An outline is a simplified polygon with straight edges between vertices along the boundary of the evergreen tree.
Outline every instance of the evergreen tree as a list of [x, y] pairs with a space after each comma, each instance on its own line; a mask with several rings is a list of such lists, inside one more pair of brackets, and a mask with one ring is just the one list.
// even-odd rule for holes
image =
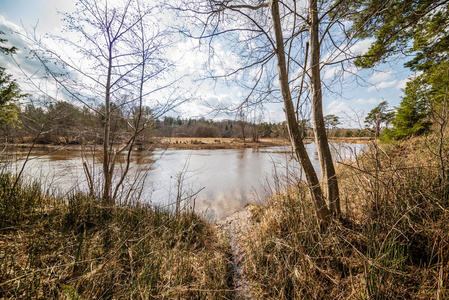
[[430, 126], [430, 116], [438, 112], [441, 107], [446, 107], [449, 82], [448, 70], [449, 56], [449, 2], [444, 0], [393, 0], [389, 1], [377, 0], [356, 0], [347, 2], [355, 11], [353, 27], [354, 35], [359, 38], [375, 37], [375, 40], [368, 52], [358, 58], [356, 64], [362, 67], [371, 67], [386, 60], [390, 56], [400, 53], [413, 54], [413, 58], [404, 65], [414, 71], [419, 72], [412, 81], [407, 84], [404, 97], [398, 110], [398, 114], [393, 121], [394, 129], [388, 132], [389, 137], [400, 138], [425, 132]]
[[331, 114], [324, 116], [324, 120], [325, 126], [327, 130], [327, 134], [329, 134], [330, 129], [335, 129], [338, 125], [342, 124], [341, 123], [338, 116]]
[[357, 60], [357, 65], [367, 68], [383, 62], [390, 56], [406, 52], [415, 54], [415, 58], [406, 65], [418, 69], [426, 65], [430, 66], [440, 61], [447, 60], [447, 54], [449, 43], [449, 33], [448, 29], [449, 23], [449, 3], [445, 0], [354, 0], [345, 2], [349, 9], [355, 10], [352, 29], [355, 37], [360, 38], [374, 37], [375, 39], [368, 51]]
[[431, 123], [428, 118], [430, 112], [429, 108], [430, 104], [429, 98], [423, 92], [419, 79], [420, 78], [415, 79], [415, 80], [408, 82], [405, 91], [406, 96], [402, 100], [400, 105], [397, 109], [396, 117], [392, 121], [393, 126], [394, 126], [392, 130], [387, 130], [385, 134], [387, 139], [400, 139], [414, 135], [419, 135], [427, 131], [430, 127]]
[[378, 137], [380, 133], [381, 125], [385, 123], [385, 126], [388, 127], [388, 123], [390, 122], [394, 115], [394, 112], [391, 111], [387, 109], [388, 105], [387, 101], [382, 101], [381, 103], [369, 112], [365, 119], [365, 123], [367, 127], [373, 126], [371, 127], [373, 128], [376, 139]]
[[[18, 104], [20, 98], [27, 96], [21, 93], [19, 86], [9, 73], [8, 75], [4, 67], [0, 67], [0, 126], [10, 122], [16, 120], [19, 109]], [[6, 47], [0, 45], [0, 52], [6, 55], [12, 55], [17, 51], [17, 47]], [[7, 40], [0, 37], [0, 44], [3, 44], [7, 42]], [[5, 33], [0, 30], [0, 35]]]

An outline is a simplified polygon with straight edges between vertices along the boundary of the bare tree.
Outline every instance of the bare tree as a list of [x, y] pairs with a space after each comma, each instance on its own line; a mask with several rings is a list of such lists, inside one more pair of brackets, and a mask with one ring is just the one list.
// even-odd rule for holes
[[296, 155], [301, 164], [303, 170], [307, 179], [316, 208], [316, 210], [320, 220], [327, 222], [329, 221], [329, 211], [325, 203], [319, 183], [318, 179], [315, 172], [302, 140], [298, 122], [295, 111], [291, 95], [288, 77], [287, 66], [285, 58], [284, 41], [282, 33], [281, 19], [279, 9], [279, 4], [277, 0], [273, 0], [271, 3], [271, 12], [273, 23], [273, 28], [275, 36], [276, 44], [277, 68], [278, 66], [279, 79], [287, 122], [288, 129], [292, 145]]
[[[104, 1], [79, 0], [76, 12], [64, 15], [67, 30], [71, 38], [52, 36], [50, 40], [60, 48], [56, 50], [34, 36], [30, 37], [38, 47], [34, 51], [34, 55], [42, 64], [48, 74], [62, 91], [65, 97], [79, 102], [93, 110], [101, 117], [103, 129], [102, 184], [101, 197], [105, 205], [114, 205], [120, 188], [129, 170], [133, 149], [140, 134], [151, 125], [153, 120], [182, 102], [183, 98], [174, 89], [175, 79], [168, 81], [163, 77], [173, 67], [173, 63], [164, 58], [164, 51], [172, 45], [171, 33], [157, 16], [161, 13], [158, 7], [139, 0], [128, 0], [120, 3]], [[112, 126], [113, 118], [122, 118], [129, 128], [129, 134], [125, 137], [116, 136]], [[124, 153], [126, 157], [124, 168], [116, 176], [115, 171], [118, 157]], [[151, 117], [145, 116], [145, 105], [151, 105]], [[159, 92], [168, 89], [166, 97]], [[133, 112], [123, 115], [124, 111]], [[90, 172], [85, 166], [89, 178]]]
[[243, 109], [243, 107], [241, 107], [238, 113], [238, 119], [237, 123], [239, 126], [241, 134], [241, 138], [243, 141], [244, 143], [246, 140], [246, 133], [245, 131], [247, 123], [247, 117]]
[[[339, 68], [339, 72], [345, 72], [348, 63], [356, 57], [350, 51], [354, 42], [347, 33], [344, 21], [349, 16], [340, 10], [341, 1], [320, 1], [312, 0], [299, 2], [291, 0], [281, 2], [276, 0], [266, 1], [246, 0], [232, 1], [209, 1], [205, 3], [201, 1], [185, 0], [182, 7], [177, 9], [199, 20], [203, 29], [197, 37], [209, 40], [210, 53], [214, 55], [214, 41], [224, 44], [239, 58], [239, 64], [225, 74], [212, 74], [214, 79], [225, 78], [229, 80], [236, 77], [239, 84], [249, 92], [245, 100], [247, 106], [282, 99], [290, 136], [293, 148], [306, 176], [308, 185], [316, 205], [319, 217], [323, 220], [328, 219], [330, 213], [336, 216], [340, 216], [340, 205], [338, 184], [324, 124], [323, 109], [323, 88], [330, 89], [329, 85], [324, 85], [320, 74], [327, 68]], [[321, 165], [324, 193], [321, 189], [315, 172], [309, 163], [310, 159], [304, 149], [299, 129], [299, 119], [308, 119], [304, 112], [308, 111], [307, 106], [311, 107], [311, 117]], [[195, 37], [196, 28], [189, 34]], [[328, 207], [323, 203], [327, 197]]]
[[253, 116], [251, 121], [252, 137], [252, 141], [257, 143], [258, 141], [259, 143], [260, 130], [259, 126], [261, 121], [261, 116], [257, 117], [256, 113], [258, 112], [255, 109], [253, 112]]

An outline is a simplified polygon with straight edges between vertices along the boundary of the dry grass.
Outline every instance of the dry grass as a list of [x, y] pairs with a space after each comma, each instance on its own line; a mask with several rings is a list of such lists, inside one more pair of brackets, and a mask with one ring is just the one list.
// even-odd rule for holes
[[[328, 138], [329, 142], [334, 143], [342, 143], [361, 144], [365, 144], [371, 141], [373, 141], [374, 138], [370, 137], [335, 137], [329, 136]], [[313, 142], [314, 140], [314, 138], [312, 137], [308, 137], [304, 139], [309, 142]]]
[[15, 191], [11, 191], [11, 178], [5, 174], [0, 177], [0, 299], [7, 299], [149, 299], [225, 299], [231, 297], [231, 270], [228, 257], [229, 251], [227, 243], [218, 235], [213, 226], [191, 212], [176, 217], [167, 212], [140, 205], [108, 208], [101, 207], [97, 200], [81, 195], [76, 195], [66, 199], [44, 196], [37, 185], [31, 187], [21, 186]]
[[[340, 166], [338, 173], [344, 214], [342, 219], [334, 221], [324, 232], [317, 224], [307, 191], [304, 187], [273, 197], [266, 206], [253, 209], [254, 229], [244, 237], [246, 278], [250, 279], [259, 299], [448, 299], [449, 292], [449, 161], [447, 156], [438, 157], [438, 138], [430, 137], [381, 146], [375, 144], [354, 163]], [[74, 299], [132, 299], [139, 298], [184, 299], [230, 299], [236, 295], [232, 293], [232, 271], [229, 262], [229, 246], [211, 225], [194, 214], [183, 214], [178, 217], [166, 212], [139, 205], [102, 208], [97, 201], [79, 194], [64, 200], [43, 195], [38, 186], [21, 186], [13, 192], [10, 176], [2, 175], [0, 180], [0, 298], [8, 299], [51, 298]], [[445, 141], [444, 148], [447, 154], [449, 141]]]
[[[261, 299], [447, 299], [449, 295], [449, 199], [448, 177], [442, 179], [440, 161], [435, 151], [435, 139], [429, 138], [382, 146], [375, 145], [354, 163], [340, 168], [339, 175], [343, 206], [346, 210], [343, 219], [335, 222], [325, 231], [320, 230], [316, 222], [307, 192], [304, 188], [282, 195], [278, 195], [254, 213], [255, 228], [246, 238], [246, 246], [249, 254], [246, 264], [247, 275], [256, 287], [256, 292]], [[445, 168], [449, 168], [449, 162], [445, 156]]]
[[[265, 147], [282, 146], [289, 146], [290, 142], [286, 139], [282, 138], [260, 138], [258, 142], [253, 142], [250, 137], [244, 141], [238, 138], [221, 138], [179, 137], [154, 137], [150, 143], [142, 145], [143, 149], [150, 150], [155, 148], [186, 149], [233, 149]], [[37, 149], [56, 150], [68, 150], [79, 151], [83, 149], [83, 145], [74, 145], [42, 144], [37, 144], [33, 147]], [[372, 141], [372, 138], [364, 137], [329, 137], [329, 142], [340, 143], [365, 144], [370, 141]], [[14, 144], [14, 148], [18, 149], [23, 148], [28, 149], [31, 144], [29, 143], [24, 143], [20, 144]], [[305, 144], [313, 142], [313, 137], [308, 137], [304, 139]]]
[[242, 139], [230, 138], [198, 138], [176, 137], [170, 138], [163, 138], [156, 144], [160, 147], [183, 149], [234, 149], [243, 148], [258, 147], [281, 146], [288, 145], [289, 143], [286, 139], [278, 138], [262, 138], [257, 142], [252, 142], [251, 139], [246, 139], [244, 142]]

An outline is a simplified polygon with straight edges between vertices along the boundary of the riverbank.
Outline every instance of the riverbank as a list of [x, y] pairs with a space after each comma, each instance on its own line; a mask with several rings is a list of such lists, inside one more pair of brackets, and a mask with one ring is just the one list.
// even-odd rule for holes
[[185, 212], [178, 215], [140, 204], [105, 207], [97, 199], [78, 194], [62, 198], [46, 196], [38, 185], [14, 184], [15, 179], [7, 174], [1, 174], [0, 182], [0, 299], [200, 299], [231, 299], [233, 294], [232, 281], [232, 267], [228, 259], [230, 251], [227, 242], [214, 226], [192, 212]]
[[285, 139], [279, 138], [261, 138], [258, 142], [254, 142], [250, 139], [245, 140], [233, 138], [196, 138], [176, 137], [168, 138], [160, 138], [155, 145], [159, 148], [180, 149], [230, 149], [253, 148], [263, 147], [284, 146], [289, 145], [289, 141]]
[[[140, 145], [134, 149], [139, 150], [170, 149], [185, 149], [189, 150], [204, 149], [231, 149], [254, 148], [264, 147], [283, 146], [289, 145], [289, 141], [285, 139], [264, 138], [259, 140], [258, 142], [254, 142], [248, 139], [245, 140], [232, 138], [197, 138], [175, 137], [163, 137], [159, 138], [155, 138], [145, 145]], [[37, 149], [60, 150], [79, 151], [85, 146], [77, 144], [35, 144], [33, 147]], [[29, 143], [20, 143], [12, 144], [7, 145], [14, 148], [29, 148], [33, 145]], [[97, 148], [101, 148], [101, 145], [96, 145]], [[91, 148], [93, 145], [89, 145]]]
[[[261, 138], [257, 143], [249, 139], [244, 140], [232, 138], [205, 138], [169, 137], [164, 137], [162, 138], [155, 138], [148, 144], [139, 146], [136, 150], [172, 149], [184, 149], [188, 150], [205, 149], [231, 149], [254, 148], [264, 147], [289, 146], [290, 142], [286, 139], [280, 138]], [[37, 149], [60, 150], [78, 151], [83, 150], [84, 145], [74, 144], [35, 144], [33, 147]], [[372, 138], [360, 137], [330, 137], [328, 142], [340, 143], [365, 144], [372, 140]], [[33, 145], [29, 143], [11, 143], [7, 146], [14, 148], [29, 148]], [[313, 143], [313, 138], [305, 138], [304, 143]], [[95, 145], [99, 149], [102, 145]], [[1, 145], [4, 147], [7, 145]]]
[[[448, 157], [440, 157], [434, 149], [439, 146], [438, 137], [427, 137], [383, 146], [375, 143], [354, 162], [342, 164], [337, 168], [343, 214], [341, 219], [336, 220], [324, 231], [317, 223], [307, 189], [303, 186], [275, 195], [264, 206], [252, 206], [215, 225], [190, 212], [178, 215], [140, 204], [105, 207], [98, 200], [80, 194], [58, 198], [46, 195], [38, 185], [14, 184], [14, 179], [5, 173], [0, 178], [0, 297], [8, 299], [50, 298], [87, 299], [96, 298], [237, 299], [447, 299], [449, 289], [449, 183], [445, 173], [449, 164]], [[443, 149], [447, 149], [449, 141], [444, 139]]]
[[[176, 149], [228, 149], [251, 148], [265, 147], [284, 146], [289, 146], [290, 142], [286, 139], [280, 138], [261, 138], [258, 142], [254, 142], [250, 139], [245, 140], [232, 138], [194, 138], [176, 137], [174, 138], [162, 138], [156, 143], [156, 147]], [[336, 143], [348, 143], [365, 144], [374, 139], [371, 138], [361, 137], [329, 137], [329, 142]], [[303, 143], [313, 143], [313, 138], [305, 138]]]
[[[238, 248], [244, 251], [242, 266], [246, 280], [251, 282], [253, 295], [259, 299], [446, 299], [449, 295], [449, 183], [447, 177], [442, 177], [441, 173], [449, 164], [448, 156], [439, 157], [435, 150], [438, 145], [438, 137], [425, 137], [387, 145], [374, 144], [354, 162], [341, 165], [338, 169], [338, 174], [343, 214], [341, 220], [335, 220], [324, 232], [317, 223], [313, 213], [314, 209], [307, 190], [304, 186], [274, 196], [265, 205], [251, 209], [249, 218], [233, 218], [232, 222], [251, 222], [251, 231], [241, 231]], [[449, 142], [446, 138], [442, 148], [449, 146]]]

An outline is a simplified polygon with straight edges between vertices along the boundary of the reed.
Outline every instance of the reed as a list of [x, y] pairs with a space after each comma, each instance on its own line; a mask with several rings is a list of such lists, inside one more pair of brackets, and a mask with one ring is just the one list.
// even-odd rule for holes
[[[246, 272], [254, 286], [255, 293], [262, 299], [446, 299], [449, 295], [449, 191], [447, 178], [441, 178], [441, 160], [428, 140], [422, 138], [381, 146], [375, 142], [356, 162], [340, 166], [338, 171], [344, 212], [343, 219], [334, 221], [324, 232], [317, 223], [307, 191], [304, 186], [273, 197], [268, 204], [253, 211], [254, 228], [245, 238], [247, 251]], [[443, 165], [447, 164], [446, 156]]]
[[120, 205], [108, 208], [102, 207], [99, 200], [82, 194], [76, 194], [64, 199], [43, 194], [38, 185], [28, 186], [20, 182], [12, 189], [15, 179], [6, 173], [0, 179], [0, 299], [51, 299], [55, 298], [70, 299], [140, 299], [156, 298], [161, 299], [219, 299], [230, 298], [231, 274], [228, 244], [212, 225], [193, 212], [176, 214], [142, 204]]

